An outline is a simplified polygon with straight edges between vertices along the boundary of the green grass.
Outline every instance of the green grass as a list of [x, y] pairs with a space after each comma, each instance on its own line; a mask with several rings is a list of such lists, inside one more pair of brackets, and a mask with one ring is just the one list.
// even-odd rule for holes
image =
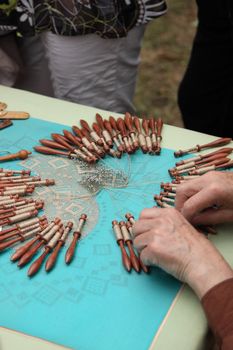
[[144, 39], [141, 57], [141, 61], [135, 99], [134, 101], [138, 115], [154, 116], [156, 117], [161, 116], [166, 124], [182, 126], [181, 116], [177, 104], [177, 91], [188, 61], [191, 47], [196, 27], [196, 6], [194, 0], [168, 0], [168, 13], [164, 16], [153, 21], [148, 25]]

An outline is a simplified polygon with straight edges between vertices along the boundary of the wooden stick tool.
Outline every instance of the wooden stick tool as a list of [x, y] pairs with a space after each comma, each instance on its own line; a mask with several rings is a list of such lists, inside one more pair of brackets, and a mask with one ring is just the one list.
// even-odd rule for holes
[[72, 241], [69, 247], [66, 252], [65, 259], [66, 264], [69, 264], [72, 260], [74, 256], [76, 247], [78, 241], [81, 237], [81, 234], [82, 230], [87, 218], [87, 215], [82, 213], [79, 219], [79, 223], [77, 228], [75, 232], [74, 230], [73, 237]]
[[120, 227], [118, 221], [114, 220], [112, 223], [113, 230], [116, 238], [117, 243], [119, 246], [121, 251], [122, 261], [123, 265], [128, 272], [130, 272], [132, 268], [132, 263], [126, 251], [124, 244], [124, 240], [122, 232]]

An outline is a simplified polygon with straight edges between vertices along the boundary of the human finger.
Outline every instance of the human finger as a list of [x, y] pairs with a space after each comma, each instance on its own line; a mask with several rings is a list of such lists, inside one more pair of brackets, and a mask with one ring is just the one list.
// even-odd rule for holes
[[192, 224], [195, 225], [212, 225], [229, 222], [233, 222], [233, 210], [227, 209], [210, 209], [196, 215], [192, 220]]
[[155, 225], [154, 224], [154, 220], [152, 219], [138, 219], [140, 220], [136, 221], [132, 228], [133, 234], [134, 238], [135, 237], [144, 233], [147, 231], [151, 230]]
[[205, 188], [191, 197], [185, 202], [182, 209], [181, 208], [181, 212], [186, 219], [190, 221], [198, 214], [207, 209], [211, 208], [216, 205], [218, 206], [220, 203], [220, 198], [217, 193], [209, 188]]
[[140, 214], [139, 219], [152, 219], [159, 216], [161, 214], [161, 210], [163, 210], [163, 209], [155, 207], [151, 208], [149, 208], [143, 209], [141, 213]]
[[176, 192], [175, 204], [175, 208], [180, 212], [183, 207], [185, 202], [191, 197], [197, 193], [202, 189], [202, 181], [199, 180], [201, 179], [193, 179], [195, 180], [191, 180], [186, 183], [183, 183], [178, 186]]
[[133, 242], [135, 248], [140, 252], [146, 247], [153, 241], [154, 241], [154, 235], [152, 231], [147, 231], [140, 235], [135, 238]]
[[140, 256], [140, 257], [143, 263], [147, 266], [154, 265], [154, 266], [158, 266], [158, 262], [156, 254], [152, 253], [150, 248], [148, 247], [146, 247], [141, 251]]

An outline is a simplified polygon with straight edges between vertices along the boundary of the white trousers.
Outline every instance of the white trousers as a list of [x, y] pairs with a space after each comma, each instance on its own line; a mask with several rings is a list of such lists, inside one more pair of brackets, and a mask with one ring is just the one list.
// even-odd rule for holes
[[137, 71], [140, 59], [140, 52], [145, 26], [140, 26], [132, 29], [126, 38], [114, 39], [103, 39], [95, 34], [71, 37], [59, 36], [47, 31], [37, 38], [24, 38], [20, 48], [25, 64], [25, 73], [15, 86], [24, 89], [26, 84], [26, 89], [48, 95], [52, 95], [51, 86], [55, 97], [86, 105], [100, 108], [117, 112], [134, 111], [133, 100], [136, 85]]

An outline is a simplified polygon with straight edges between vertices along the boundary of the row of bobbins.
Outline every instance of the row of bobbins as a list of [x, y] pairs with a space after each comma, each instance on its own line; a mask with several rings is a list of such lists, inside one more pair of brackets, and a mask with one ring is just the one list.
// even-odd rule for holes
[[134, 154], [139, 148], [145, 153], [160, 155], [161, 150], [162, 132], [163, 122], [160, 117], [157, 121], [153, 118], [140, 120], [138, 117], [126, 113], [124, 118], [116, 119], [110, 115], [109, 120], [105, 120], [97, 113], [95, 122], [91, 126], [84, 120], [80, 120], [81, 127], [73, 126], [71, 132], [67, 130], [63, 130], [63, 134], [51, 134], [52, 140], [40, 139], [41, 146], [35, 146], [34, 149], [39, 152], [44, 154], [65, 156], [69, 158], [81, 160], [91, 164], [96, 162], [107, 154], [113, 157], [121, 158], [122, 153]]
[[125, 269], [129, 272], [133, 269], [138, 273], [142, 270], [146, 273], [149, 273], [149, 269], [142, 261], [139, 254], [135, 252], [133, 245], [133, 241], [132, 226], [135, 222], [133, 215], [128, 213], [124, 216], [127, 218], [127, 222], [122, 221], [118, 223], [118, 221], [114, 220], [112, 222], [113, 231], [116, 239], [116, 241], [119, 246], [121, 252], [122, 262]]
[[[39, 271], [47, 257], [45, 268], [46, 272], [51, 271], [55, 265], [59, 254], [67, 239], [69, 234], [72, 230], [73, 226], [73, 222], [68, 222], [64, 226], [60, 218], [55, 218], [54, 220], [40, 227], [40, 230], [34, 233], [34, 237], [28, 242], [24, 245], [20, 247], [15, 251], [11, 257], [11, 261], [15, 262], [18, 261], [18, 267], [22, 267], [29, 263], [38, 253], [41, 248], [43, 248], [43, 252], [41, 254], [31, 265], [28, 270], [28, 276], [31, 277]], [[79, 219], [79, 223], [78, 223], [77, 228], [73, 233], [73, 237], [71, 242], [68, 248], [65, 255], [65, 263], [70, 264], [74, 257], [77, 244], [78, 240], [80, 240], [82, 236], [82, 230], [87, 218], [86, 214], [82, 214]]]
[[[218, 170], [225, 170], [233, 167], [233, 162], [229, 156], [233, 152], [233, 147], [224, 147], [212, 152], [197, 155], [193, 157], [176, 162], [175, 166], [167, 170], [173, 179], [171, 182], [169, 182], [160, 184], [162, 191], [158, 194], [154, 194], [154, 200], [156, 201], [157, 205], [163, 208], [167, 208], [174, 207], [177, 187], [186, 182], [198, 178], [209, 171]], [[205, 149], [208, 149], [225, 146], [233, 140], [230, 138], [220, 138], [212, 142], [202, 145], [198, 145], [186, 150], [180, 150], [175, 152], [173, 156], [178, 157], [192, 153], [201, 151]], [[211, 226], [198, 226], [197, 229], [201, 232], [208, 234], [217, 234], [216, 230]]]

